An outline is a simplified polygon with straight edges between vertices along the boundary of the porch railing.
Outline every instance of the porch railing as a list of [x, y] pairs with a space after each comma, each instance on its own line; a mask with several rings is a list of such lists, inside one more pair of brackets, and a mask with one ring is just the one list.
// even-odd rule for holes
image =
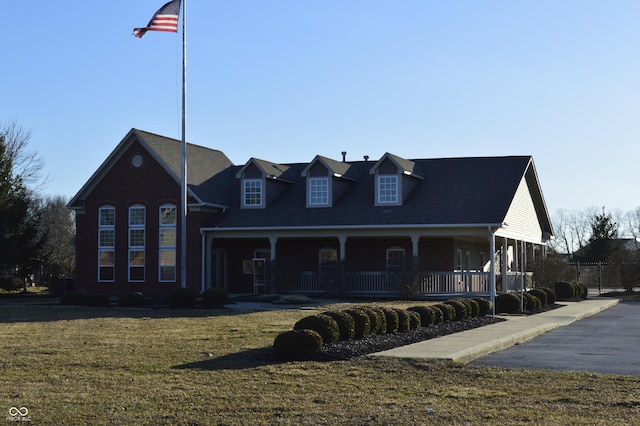
[[274, 276], [277, 292], [292, 293], [298, 292], [312, 294], [328, 293], [339, 294], [376, 294], [380, 295], [405, 294], [425, 295], [443, 293], [489, 293], [490, 279], [490, 274], [486, 272], [445, 272], [392, 273], [377, 271], [346, 272], [342, 275], [338, 273], [321, 273], [309, 271], [303, 272], [281, 272]]

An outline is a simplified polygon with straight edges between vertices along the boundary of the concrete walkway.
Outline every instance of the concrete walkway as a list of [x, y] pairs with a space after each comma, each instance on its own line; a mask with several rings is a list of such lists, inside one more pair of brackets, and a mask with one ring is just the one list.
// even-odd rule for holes
[[605, 298], [593, 298], [579, 302], [557, 302], [564, 307], [529, 316], [504, 316], [506, 321], [405, 346], [373, 354], [371, 356], [388, 356], [406, 358], [444, 359], [462, 363], [467, 363], [491, 353], [505, 349], [517, 344], [534, 338], [548, 331], [594, 315], [619, 303], [619, 299]]

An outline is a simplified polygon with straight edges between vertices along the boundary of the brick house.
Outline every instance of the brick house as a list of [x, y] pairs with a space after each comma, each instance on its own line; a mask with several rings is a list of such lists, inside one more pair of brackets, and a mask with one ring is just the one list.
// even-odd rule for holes
[[[469, 293], [486, 294], [497, 284], [498, 290], [512, 288], [526, 272], [527, 261], [543, 254], [546, 242], [554, 236], [532, 157], [522, 156], [406, 160], [389, 153], [374, 161], [339, 161], [317, 155], [308, 163], [282, 164], [251, 158], [243, 165], [235, 165], [220, 151], [188, 144], [187, 286], [199, 293], [209, 287], [224, 287], [231, 293], [284, 292], [350, 294], [400, 294]], [[77, 287], [88, 293], [120, 294], [138, 291], [148, 295], [163, 295], [180, 285], [180, 182], [181, 142], [133, 128], [67, 205], [77, 213]]]

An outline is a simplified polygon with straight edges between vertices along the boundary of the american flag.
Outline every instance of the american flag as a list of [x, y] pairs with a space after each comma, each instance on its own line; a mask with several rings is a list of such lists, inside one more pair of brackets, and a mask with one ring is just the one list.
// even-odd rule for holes
[[142, 38], [147, 31], [154, 31], [177, 32], [179, 12], [180, 10], [181, 0], [172, 0], [160, 8], [154, 15], [145, 28], [134, 28], [133, 33], [134, 37]]

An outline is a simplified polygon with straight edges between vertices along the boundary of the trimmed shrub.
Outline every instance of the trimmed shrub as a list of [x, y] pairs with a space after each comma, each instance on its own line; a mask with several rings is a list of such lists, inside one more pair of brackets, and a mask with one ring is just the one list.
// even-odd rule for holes
[[435, 323], [436, 319], [436, 314], [435, 310], [428, 306], [424, 305], [414, 306], [407, 309], [409, 311], [415, 312], [419, 314], [421, 318], [421, 326], [426, 327]]
[[547, 287], [543, 287], [539, 289], [543, 291], [547, 294], [547, 302], [550, 306], [551, 305], [555, 304], [557, 298], [555, 290], [552, 289]]
[[579, 298], [583, 299], [587, 299], [588, 295], [588, 289], [584, 283], [580, 282], [575, 282], [575, 283], [577, 287], [577, 293], [576, 297]]
[[332, 343], [340, 340], [340, 330], [336, 321], [330, 316], [322, 314], [310, 316], [301, 319], [293, 326], [294, 330], [302, 330], [306, 329], [316, 331], [322, 338], [323, 343], [326, 344]]
[[539, 299], [541, 306], [541, 308], [547, 306], [548, 302], [548, 297], [546, 292], [540, 289], [533, 289], [528, 291], [528, 293], [535, 297]]
[[223, 288], [217, 287], [212, 287], [204, 291], [201, 295], [201, 303], [203, 307], [208, 308], [217, 307], [221, 307], [229, 303], [229, 296], [227, 290]]
[[452, 299], [454, 300], [463, 303], [466, 309], [466, 314], [465, 319], [471, 317], [473, 307], [471, 302], [470, 299], [464, 298], [455, 298], [457, 299]]
[[410, 324], [409, 329], [411, 330], [415, 330], [421, 328], [421, 318], [420, 314], [414, 311], [405, 310], [405, 311], [409, 316], [410, 320]]
[[369, 317], [365, 312], [357, 308], [351, 308], [343, 311], [354, 319], [355, 327], [355, 332], [354, 339], [362, 339], [370, 336], [371, 333], [370, 328], [371, 325]]
[[118, 300], [118, 306], [123, 307], [145, 306], [145, 300], [144, 296], [140, 293], [131, 293], [120, 296]]
[[[386, 316], [384, 312], [380, 307], [376, 306], [371, 306], [373, 307], [369, 307], [370, 311], [374, 313], [376, 317], [377, 328], [378, 328], [377, 334], [387, 334], [387, 327]], [[373, 320], [372, 323], [373, 325]]]
[[473, 300], [477, 302], [479, 307], [479, 316], [485, 316], [492, 312], [492, 306], [491, 301], [483, 298], [474, 298]]
[[460, 301], [456, 300], [449, 300], [444, 302], [444, 304], [451, 306], [455, 309], [455, 314], [453, 318], [453, 320], [457, 321], [461, 321], [465, 319], [467, 316], [467, 308], [465, 304]]
[[109, 300], [108, 296], [99, 294], [89, 294], [85, 296], [84, 303], [85, 304], [89, 307], [93, 307], [109, 305]]
[[322, 313], [334, 319], [338, 326], [340, 333], [340, 340], [349, 340], [354, 338], [355, 334], [355, 322], [353, 318], [348, 314], [342, 311], [329, 311]]
[[473, 299], [465, 299], [470, 303], [471, 307], [469, 315], [470, 318], [478, 318], [480, 315], [480, 309], [479, 305], [477, 301]]
[[171, 308], [186, 307], [193, 307], [196, 302], [196, 295], [192, 289], [188, 288], [176, 288], [169, 293], [169, 305]]
[[435, 319], [433, 323], [435, 325], [440, 324], [444, 322], [444, 315], [442, 310], [440, 306], [438, 305], [430, 305], [429, 307], [433, 310], [435, 315]]
[[399, 320], [398, 313], [394, 309], [386, 307], [382, 307], [383, 313], [384, 311], [387, 327], [387, 333], [394, 333], [398, 331], [399, 325]]
[[80, 292], [76, 291], [72, 291], [65, 293], [61, 297], [59, 302], [63, 305], [84, 305], [85, 303], [86, 295]]
[[402, 309], [394, 308], [398, 314], [399, 320], [399, 324], [398, 331], [400, 332], [404, 332], [410, 330], [410, 316], [407, 311], [406, 311]]
[[554, 289], [558, 300], [571, 300], [575, 298], [576, 294], [576, 287], [573, 283], [565, 281], [561, 281], [554, 284]]
[[520, 298], [516, 294], [512, 293], [498, 294], [495, 299], [496, 307], [496, 313], [515, 313], [519, 312], [520, 308]]
[[377, 313], [369, 306], [361, 306], [356, 309], [360, 310], [369, 317], [370, 327], [370, 335], [375, 335], [380, 333], [381, 327], [382, 325]]
[[273, 348], [275, 356], [279, 358], [290, 359], [294, 359], [303, 358], [321, 350], [323, 346], [323, 341], [321, 335], [315, 331], [306, 329], [302, 329], [285, 332], [278, 335], [275, 339]]
[[540, 310], [541, 306], [541, 302], [540, 299], [535, 296], [534, 296], [528, 292], [524, 292], [523, 295], [526, 301], [526, 310], [529, 311], [536, 311]]
[[441, 303], [436, 305], [442, 312], [442, 322], [450, 322], [455, 320], [456, 315], [456, 311], [454, 307], [448, 304], [444, 303]]

